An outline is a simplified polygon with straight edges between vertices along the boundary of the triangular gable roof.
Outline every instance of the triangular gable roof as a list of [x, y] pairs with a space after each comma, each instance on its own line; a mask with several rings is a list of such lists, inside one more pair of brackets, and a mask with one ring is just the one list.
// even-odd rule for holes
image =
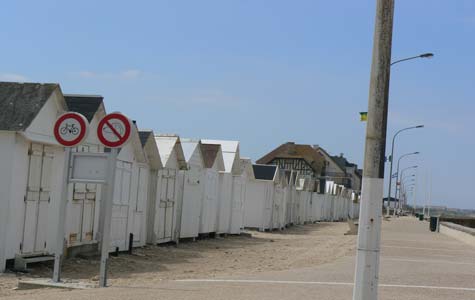
[[199, 152], [199, 156], [201, 160], [201, 166], [205, 167], [205, 164], [203, 154], [201, 150], [201, 144], [200, 140], [193, 139], [187, 138], [183, 138], [179, 141], [181, 141], [181, 146], [183, 150], [185, 160], [189, 165], [191, 158], [192, 160], [193, 154], [197, 151]]
[[216, 162], [218, 166], [218, 170], [221, 171], [225, 171], [225, 169], [222, 151], [221, 149], [221, 145], [217, 144], [209, 144], [201, 143], [201, 152], [202, 152], [205, 165], [205, 168], [212, 168], [215, 163]]
[[156, 170], [163, 168], [158, 148], [154, 138], [154, 134], [152, 130], [140, 130], [139, 133], [139, 138], [145, 154], [150, 165], [151, 169]]
[[139, 133], [138, 128], [136, 124], [136, 121], [133, 121], [132, 131], [129, 143], [132, 143], [135, 157], [137, 162], [142, 163], [146, 163], [147, 161], [146, 155], [144, 151], [139, 137]]
[[278, 167], [274, 165], [254, 164], [252, 165], [255, 178], [255, 179], [262, 180], [274, 181], [276, 178]]
[[180, 139], [180, 140], [186, 162], [190, 163], [189, 162], [190, 160], [193, 155], [197, 150], [201, 152], [201, 150], [199, 146], [201, 141], [187, 138], [185, 138]]
[[17, 131], [23, 131], [27, 129], [47, 101], [51, 96], [55, 90], [60, 89], [59, 84], [53, 83], [42, 84], [40, 83], [27, 83], [5, 82], [0, 82], [0, 130]]
[[169, 158], [170, 158], [172, 151], [176, 151], [176, 155], [178, 163], [180, 169], [187, 169], [187, 163], [183, 151], [181, 144], [180, 138], [176, 135], [159, 134], [155, 136], [155, 140], [158, 148], [163, 166], [166, 166]]
[[139, 136], [142, 146], [143, 147], [144, 147], [150, 138], [154, 136], [152, 130], [139, 130]]
[[[64, 97], [68, 107], [69, 111], [77, 112], [85, 116], [88, 121], [91, 122], [96, 113], [100, 110], [101, 106], [103, 107], [103, 97], [99, 95], [85, 95], [65, 94]], [[105, 108], [104, 111], [105, 113]]]
[[221, 145], [221, 149], [223, 154], [223, 158], [225, 167], [225, 172], [231, 172], [235, 174], [239, 173], [240, 169], [239, 164], [240, 163], [239, 156], [239, 141], [218, 140], [206, 139], [202, 139], [202, 143], [209, 144], [217, 144]]
[[255, 179], [254, 171], [252, 162], [250, 158], [242, 158], [240, 159], [241, 163], [241, 173], [246, 173], [248, 178]]
[[324, 167], [324, 160], [323, 156], [319, 153], [310, 145], [296, 144], [292, 142], [288, 142], [279, 146], [258, 160], [257, 161], [258, 164], [269, 164], [273, 159], [280, 158], [302, 159], [306, 161], [316, 174], [321, 174]]

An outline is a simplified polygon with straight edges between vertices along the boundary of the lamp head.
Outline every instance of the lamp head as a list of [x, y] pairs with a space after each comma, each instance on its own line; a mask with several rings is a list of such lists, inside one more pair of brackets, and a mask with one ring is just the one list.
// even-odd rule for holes
[[423, 128], [425, 126], [423, 125], [417, 125], [416, 128]]
[[431, 58], [435, 55], [432, 53], [425, 53], [423, 54], [422, 54], [418, 57], [425, 58]]

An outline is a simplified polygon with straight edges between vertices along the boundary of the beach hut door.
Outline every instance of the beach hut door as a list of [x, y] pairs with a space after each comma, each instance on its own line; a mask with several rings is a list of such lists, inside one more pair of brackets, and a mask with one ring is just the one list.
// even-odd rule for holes
[[171, 240], [173, 236], [174, 209], [175, 205], [176, 179], [176, 169], [163, 169], [162, 182], [160, 194], [160, 214], [159, 218], [163, 224], [163, 231], [159, 231], [159, 239], [164, 239]]
[[137, 199], [136, 206], [134, 210], [134, 240], [133, 242], [137, 243], [143, 240], [141, 238], [145, 238], [144, 225], [145, 225], [143, 221], [145, 217], [144, 213], [147, 200], [148, 186], [148, 180], [149, 170], [143, 167], [139, 167], [139, 172], [137, 190]]
[[127, 233], [128, 223], [129, 207], [131, 187], [132, 171], [132, 163], [121, 161], [117, 161], [117, 165], [114, 189], [113, 207], [112, 209], [113, 213], [112, 217], [111, 236], [112, 238], [111, 243], [113, 247], [117, 247], [121, 250], [127, 249], [128, 231]]
[[52, 169], [52, 165], [54, 153], [52, 148], [39, 144], [32, 144], [28, 154], [29, 156], [28, 181], [25, 199], [25, 204], [24, 227], [23, 238], [21, 250], [23, 254], [46, 252], [47, 246], [47, 236], [48, 214], [50, 200]]
[[242, 226], [243, 205], [245, 192], [244, 187], [243, 178], [239, 176], [240, 177], [234, 177], [233, 189], [232, 208], [232, 214], [231, 221], [232, 219], [231, 229], [231, 233], [239, 232]]

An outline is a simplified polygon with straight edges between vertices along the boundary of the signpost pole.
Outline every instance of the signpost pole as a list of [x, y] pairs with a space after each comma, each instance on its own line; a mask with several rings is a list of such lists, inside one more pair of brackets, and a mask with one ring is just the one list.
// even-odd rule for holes
[[59, 116], [54, 124], [53, 133], [57, 142], [65, 147], [65, 156], [62, 177], [63, 175], [61, 194], [59, 200], [57, 232], [55, 250], [52, 282], [60, 282], [61, 278], [61, 261], [63, 257], [64, 248], [65, 244], [64, 240], [65, 230], [65, 224], [67, 209], [68, 188], [71, 153], [71, 148], [79, 144], [87, 137], [88, 131], [88, 121], [83, 115], [73, 112], [66, 112]]
[[64, 248], [65, 221], [66, 217], [67, 209], [68, 183], [71, 152], [71, 147], [65, 147], [65, 158], [63, 170], [63, 175], [61, 195], [59, 206], [59, 217], [57, 230], [56, 246], [54, 263], [53, 278], [52, 277], [53, 282], [61, 282], [61, 264], [63, 256]]
[[99, 287], [107, 287], [107, 270], [109, 257], [110, 241], [111, 221], [112, 215], [113, 197], [115, 176], [116, 164], [116, 160], [118, 153], [118, 148], [112, 148], [108, 158], [107, 169], [107, 177], [106, 184], [101, 188], [105, 189], [103, 195], [102, 201], [104, 201], [104, 205], [100, 207], [104, 209], [104, 217], [102, 230], [101, 235], [101, 253], [100, 270]]

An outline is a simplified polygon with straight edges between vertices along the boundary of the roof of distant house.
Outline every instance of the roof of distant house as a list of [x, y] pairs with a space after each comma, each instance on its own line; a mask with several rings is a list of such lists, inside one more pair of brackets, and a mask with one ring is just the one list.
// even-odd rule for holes
[[283, 158], [304, 159], [310, 166], [316, 174], [321, 174], [322, 170], [324, 166], [324, 157], [310, 145], [296, 144], [292, 142], [289, 142], [281, 145], [264, 156], [257, 161], [258, 164], [267, 164], [278, 158]]
[[25, 130], [31, 123], [55, 90], [59, 88], [59, 84], [51, 83], [46, 84], [34, 83], [0, 82], [0, 111], [0, 130], [19, 131]]
[[357, 165], [349, 162], [343, 155], [339, 155], [341, 156], [332, 156], [332, 158], [340, 167], [341, 168], [346, 171], [346, 168], [349, 167], [356, 167], [357, 170]]

